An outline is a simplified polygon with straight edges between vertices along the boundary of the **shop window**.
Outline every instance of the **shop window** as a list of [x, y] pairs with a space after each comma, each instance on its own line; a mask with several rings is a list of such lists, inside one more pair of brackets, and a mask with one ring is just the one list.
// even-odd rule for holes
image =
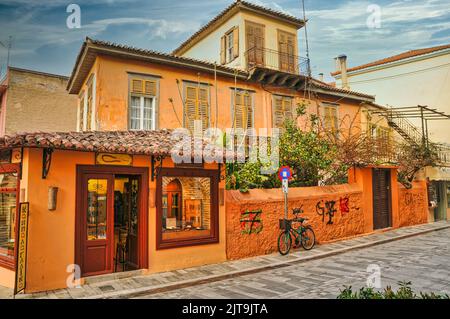
[[[166, 174], [159, 179], [158, 186], [161, 190], [160, 194], [161, 198], [160, 206], [158, 212], [161, 228], [159, 236], [159, 248], [172, 247], [176, 246], [203, 243], [208, 243], [217, 241], [217, 172], [211, 172], [204, 170], [187, 171], [182, 169], [168, 169]], [[184, 172], [178, 176], [177, 172]]]
[[4, 168], [0, 173], [0, 264], [3, 264], [1, 260], [7, 260], [13, 264], [15, 244], [15, 232], [18, 201], [18, 174], [16, 170], [6, 171]]
[[97, 240], [106, 239], [107, 229], [107, 197], [108, 181], [105, 179], [88, 179], [88, 201], [87, 224], [87, 240]]

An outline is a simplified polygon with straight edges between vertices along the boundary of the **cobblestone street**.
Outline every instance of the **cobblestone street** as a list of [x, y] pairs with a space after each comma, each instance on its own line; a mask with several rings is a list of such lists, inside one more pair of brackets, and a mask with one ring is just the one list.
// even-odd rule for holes
[[381, 283], [383, 287], [390, 285], [397, 289], [397, 281], [411, 281], [415, 292], [424, 291], [450, 294], [450, 229], [442, 230], [371, 247], [353, 251], [300, 264], [217, 282], [199, 285], [168, 292], [143, 296], [139, 298], [186, 298], [190, 299], [203, 298], [336, 298], [341, 288], [345, 285], [351, 285], [355, 290], [365, 285], [368, 277], [367, 267], [372, 264], [378, 265], [381, 269]]

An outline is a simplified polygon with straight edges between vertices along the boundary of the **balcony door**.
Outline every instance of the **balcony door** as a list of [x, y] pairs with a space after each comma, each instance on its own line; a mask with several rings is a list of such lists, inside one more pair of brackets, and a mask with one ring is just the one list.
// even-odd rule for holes
[[278, 36], [279, 66], [279, 70], [290, 73], [297, 73], [296, 44], [296, 38], [295, 34], [293, 34], [281, 31], [278, 31]]
[[253, 67], [257, 66], [264, 67], [265, 65], [265, 54], [264, 50], [265, 42], [265, 36], [264, 38], [265, 29], [264, 25], [258, 24], [251, 22], [246, 21], [246, 37], [247, 59], [247, 67]]

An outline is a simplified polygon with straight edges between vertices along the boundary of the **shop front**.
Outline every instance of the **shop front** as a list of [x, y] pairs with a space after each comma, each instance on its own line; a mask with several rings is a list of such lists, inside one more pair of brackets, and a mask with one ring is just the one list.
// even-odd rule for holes
[[221, 176], [220, 164], [210, 163], [176, 165], [172, 160], [170, 151], [173, 144], [169, 131], [140, 132], [38, 133], [5, 138], [0, 141], [0, 146], [6, 154], [19, 150], [22, 158], [18, 164], [4, 163], [0, 172], [1, 194], [0, 227], [0, 285], [14, 287], [17, 262], [14, 245], [17, 240], [17, 207], [22, 203], [29, 203], [28, 251], [26, 261], [26, 293], [62, 288], [66, 288], [72, 278], [81, 277], [81, 284], [89, 277], [119, 272], [136, 271], [147, 273], [178, 269], [226, 261], [225, 242], [225, 206], [219, 195], [225, 189]]

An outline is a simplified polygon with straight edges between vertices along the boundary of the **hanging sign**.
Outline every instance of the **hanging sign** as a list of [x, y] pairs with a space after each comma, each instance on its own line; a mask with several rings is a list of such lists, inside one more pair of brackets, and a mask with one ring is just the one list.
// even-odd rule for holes
[[21, 149], [13, 149], [12, 152], [11, 159], [11, 163], [16, 164], [17, 164], [21, 163], [22, 159], [22, 153]]
[[17, 252], [16, 269], [16, 278], [15, 282], [14, 295], [24, 290], [26, 285], [26, 273], [27, 251], [28, 229], [29, 207], [29, 203], [20, 203], [19, 207], [18, 232]]
[[132, 164], [132, 156], [127, 154], [118, 154], [102, 153], [98, 153], [96, 156], [96, 164], [101, 165], [112, 165], [127, 166], [131, 166]]

